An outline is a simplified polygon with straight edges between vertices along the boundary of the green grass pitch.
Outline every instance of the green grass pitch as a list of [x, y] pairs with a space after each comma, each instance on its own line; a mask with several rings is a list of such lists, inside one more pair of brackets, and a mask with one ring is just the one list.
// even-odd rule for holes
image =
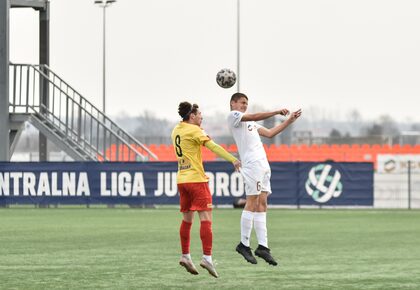
[[[269, 246], [281, 265], [272, 267], [258, 258], [258, 265], [248, 264], [234, 249], [239, 240], [239, 223], [241, 210], [227, 209], [214, 209], [213, 231], [214, 235], [213, 257], [216, 261], [220, 279], [215, 279], [199, 266], [200, 275], [194, 276], [188, 273], [178, 264], [180, 249], [178, 233], [181, 215], [176, 209], [78, 208], [38, 209], [26, 208], [0, 209], [0, 289], [420, 289], [420, 211], [374, 210], [270, 210], [268, 214]], [[191, 253], [197, 267], [201, 257], [201, 244], [198, 233], [199, 225], [197, 216], [192, 229]], [[254, 233], [251, 239], [252, 248], [256, 248], [256, 238]]]

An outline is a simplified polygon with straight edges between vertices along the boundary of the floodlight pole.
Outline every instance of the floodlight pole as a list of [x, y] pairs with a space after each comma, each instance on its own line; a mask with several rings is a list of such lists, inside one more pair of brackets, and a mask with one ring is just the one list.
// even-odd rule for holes
[[106, 6], [107, 5], [103, 6], [103, 112], [105, 116], [106, 110]]
[[240, 92], [240, 0], [237, 0], [237, 70], [236, 68], [237, 76], [237, 92]]
[[111, 4], [116, 2], [116, 0], [95, 0], [93, 4], [96, 4], [103, 9], [103, 69], [102, 74], [103, 72], [102, 79], [103, 77], [102, 83], [103, 97], [103, 112], [105, 116], [106, 110], [106, 8], [110, 6]]

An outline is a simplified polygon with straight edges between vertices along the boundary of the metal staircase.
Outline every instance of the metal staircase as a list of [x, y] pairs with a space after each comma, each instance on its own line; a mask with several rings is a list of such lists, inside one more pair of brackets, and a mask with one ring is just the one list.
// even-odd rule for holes
[[[11, 135], [10, 144], [12, 153], [23, 123], [28, 121], [48, 138], [75, 160], [80, 161], [88, 160], [101, 161], [140, 161], [157, 160], [156, 156], [145, 146], [125, 131], [63, 80], [58, 76], [46, 65], [10, 64], [10, 89], [9, 108], [11, 127]], [[49, 104], [43, 104], [40, 100], [45, 93], [49, 94]]]

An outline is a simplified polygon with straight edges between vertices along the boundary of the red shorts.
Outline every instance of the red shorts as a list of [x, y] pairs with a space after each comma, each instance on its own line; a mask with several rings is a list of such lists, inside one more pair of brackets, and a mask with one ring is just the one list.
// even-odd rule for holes
[[178, 189], [180, 193], [180, 212], [197, 211], [211, 211], [213, 206], [212, 205], [212, 197], [210, 191], [209, 186], [207, 182], [199, 182], [195, 183], [188, 183], [178, 184]]

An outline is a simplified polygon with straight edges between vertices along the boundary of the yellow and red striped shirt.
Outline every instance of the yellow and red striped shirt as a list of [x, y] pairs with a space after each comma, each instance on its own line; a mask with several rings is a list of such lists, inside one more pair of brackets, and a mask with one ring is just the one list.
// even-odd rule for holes
[[176, 125], [172, 132], [171, 136], [178, 162], [178, 166], [177, 183], [207, 182], [208, 178], [205, 174], [202, 159], [201, 147], [205, 144], [205, 142], [212, 139], [207, 135], [203, 129], [196, 125], [184, 122], [181, 122]]

